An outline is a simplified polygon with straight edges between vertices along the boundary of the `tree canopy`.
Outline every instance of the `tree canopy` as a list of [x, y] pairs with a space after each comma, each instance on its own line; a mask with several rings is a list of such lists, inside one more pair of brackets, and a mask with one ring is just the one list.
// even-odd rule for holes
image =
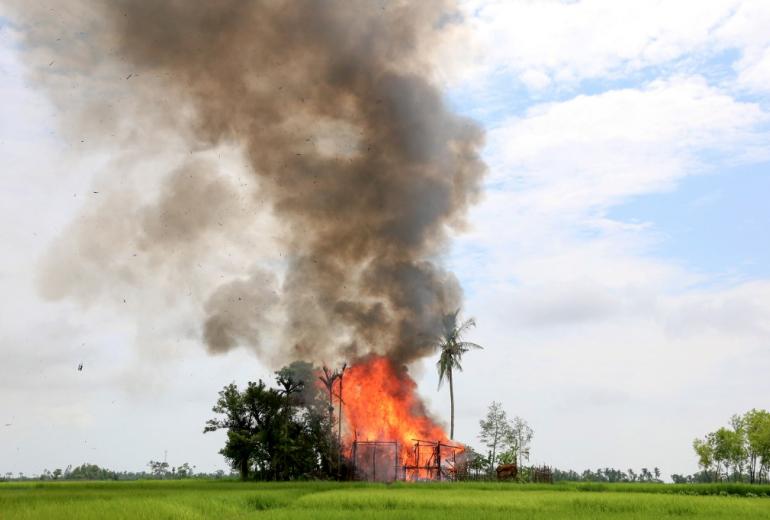
[[220, 452], [240, 474], [242, 479], [254, 478], [264, 480], [286, 480], [320, 475], [328, 472], [327, 452], [326, 419], [319, 408], [312, 392], [307, 392], [307, 382], [302, 379], [305, 367], [295, 367], [289, 366], [276, 373], [277, 388], [270, 388], [262, 380], [248, 383], [246, 389], [240, 390], [234, 382], [220, 390], [218, 400], [212, 409], [218, 416], [207, 421], [204, 432], [209, 432], [221, 429], [227, 430], [227, 442]]
[[730, 419], [728, 427], [721, 427], [714, 431], [706, 434], [703, 438], [696, 438], [693, 442], [693, 448], [698, 458], [698, 463], [705, 474], [709, 475], [711, 480], [716, 481], [726, 480], [756, 482], [767, 482], [770, 466], [770, 413], [765, 410], [753, 409], [742, 415], [735, 415]]

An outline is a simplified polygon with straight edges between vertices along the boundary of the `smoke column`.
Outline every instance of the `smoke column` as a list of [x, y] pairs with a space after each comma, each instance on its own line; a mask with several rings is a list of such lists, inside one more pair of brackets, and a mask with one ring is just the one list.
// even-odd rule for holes
[[[232, 145], [242, 151], [259, 192], [244, 203], [215, 173], [216, 165], [194, 161], [169, 169], [153, 206], [141, 206], [130, 201], [99, 210], [132, 226], [121, 239], [138, 249], [188, 255], [190, 264], [207, 243], [222, 243], [257, 201], [264, 201], [281, 227], [279, 241], [285, 254], [280, 279], [266, 269], [250, 269], [222, 281], [201, 302], [203, 320], [198, 332], [211, 352], [221, 353], [240, 345], [262, 350], [260, 335], [267, 313], [281, 314], [277, 358], [316, 361], [383, 353], [396, 362], [408, 362], [430, 353], [444, 313], [460, 306], [462, 294], [456, 278], [442, 267], [440, 257], [446, 251], [449, 229], [461, 227], [468, 207], [478, 199], [485, 166], [478, 156], [484, 135], [474, 123], [449, 111], [432, 75], [431, 56], [445, 28], [460, 21], [455, 7], [448, 1], [392, 2], [219, 0], [215, 2], [119, 0], [108, 2], [69, 2], [54, 15], [21, 1], [15, 8], [28, 25], [26, 44], [32, 49], [52, 48], [57, 60], [84, 75], [111, 67], [133, 71], [115, 82], [141, 81], [151, 114], [110, 104], [111, 114], [142, 136], [177, 134], [196, 150]], [[55, 97], [64, 95], [41, 68], [30, 74]], [[53, 298], [68, 298], [70, 291], [56, 289], [55, 277], [45, 277], [43, 290]], [[83, 110], [81, 125], [105, 115], [92, 106]], [[88, 241], [90, 219], [84, 215], [75, 229]], [[133, 155], [147, 161], [153, 151], [138, 149]], [[45, 16], [58, 16], [56, 24], [39, 22]], [[71, 45], [54, 43], [61, 32]]]

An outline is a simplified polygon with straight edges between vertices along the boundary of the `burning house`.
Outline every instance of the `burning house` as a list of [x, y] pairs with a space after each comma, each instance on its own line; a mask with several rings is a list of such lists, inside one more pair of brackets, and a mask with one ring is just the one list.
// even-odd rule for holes
[[416, 384], [404, 367], [398, 367], [386, 356], [371, 356], [347, 370], [345, 377], [345, 392], [343, 398], [343, 419], [344, 445], [349, 452], [352, 479], [378, 481], [407, 480], [451, 480], [455, 478], [457, 457], [464, 449], [461, 445], [449, 440], [444, 430], [432, 420], [416, 392]]
[[413, 481], [431, 481], [454, 480], [458, 479], [458, 471], [462, 462], [458, 457], [464, 452], [464, 447], [458, 444], [449, 444], [438, 441], [429, 441], [414, 439], [410, 449], [405, 456], [397, 441], [353, 441], [350, 452], [351, 467], [350, 479], [383, 482], [390, 482], [398, 480]]

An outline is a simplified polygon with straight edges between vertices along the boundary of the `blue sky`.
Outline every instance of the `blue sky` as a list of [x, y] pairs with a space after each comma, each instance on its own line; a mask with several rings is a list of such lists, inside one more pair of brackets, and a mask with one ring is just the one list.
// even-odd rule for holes
[[770, 276], [770, 241], [768, 237], [770, 218], [770, 208], [767, 203], [767, 196], [770, 191], [770, 164], [761, 163], [748, 166], [730, 168], [711, 174], [687, 179], [681, 182], [674, 191], [660, 194], [643, 195], [610, 209], [609, 218], [630, 222], [651, 222], [659, 239], [651, 248], [651, 254], [686, 264], [689, 269], [706, 273], [716, 278], [765, 278]]
[[[467, 357], [457, 383], [458, 438], [473, 444], [488, 401], [501, 400], [509, 414], [526, 417], [535, 430], [533, 461], [563, 468], [660, 466], [666, 475], [697, 470], [691, 439], [725, 423], [730, 415], [755, 407], [770, 408], [770, 293], [770, 204], [770, 3], [757, 0], [583, 0], [578, 2], [463, 0], [464, 24], [448, 27], [434, 58], [435, 78], [455, 110], [474, 119], [486, 130], [485, 158], [489, 167], [483, 198], [469, 212], [466, 229], [455, 230], [446, 260], [463, 284], [466, 312], [479, 322], [471, 338], [486, 348]], [[158, 459], [167, 448], [172, 463], [192, 462], [203, 470], [225, 467], [218, 453], [222, 436], [197, 434], [221, 385], [270, 376], [271, 367], [244, 349], [223, 356], [207, 357], [199, 342], [200, 306], [193, 301], [206, 296], [206, 279], [239, 274], [245, 258], [271, 268], [282, 263], [275, 246], [251, 247], [254, 237], [272, 237], [277, 224], [256, 212], [253, 225], [200, 253], [212, 266], [199, 278], [184, 279], [194, 300], [179, 299], [176, 282], [186, 266], [162, 265], [138, 287], [125, 282], [126, 266], [117, 260], [106, 273], [82, 267], [75, 287], [112, 287], [106, 292], [73, 291], [71, 298], [52, 302], [39, 293], [39, 279], [79, 260], [67, 237], [99, 209], [93, 191], [117, 203], [152, 189], [190, 151], [172, 137], [148, 145], [155, 155], [127, 168], [119, 145], [82, 143], [67, 132], [67, 124], [105, 84], [97, 77], [67, 76], [61, 89], [45, 91], [36, 86], [33, 75], [48, 72], [51, 57], [23, 47], [23, 22], [0, 10], [0, 155], [3, 159], [0, 228], [6, 247], [0, 262], [0, 293], [15, 296], [0, 301], [0, 414], [0, 423], [14, 424], [0, 432], [0, 470], [36, 472], [86, 460], [114, 468], [142, 469], [135, 461]], [[433, 358], [411, 367], [430, 410], [443, 419], [449, 406], [447, 391], [438, 392]], [[111, 86], [127, 108], [141, 115], [141, 81]], [[238, 174], [243, 161], [236, 149], [196, 151]], [[125, 419], [152, 425], [152, 435], [136, 436]], [[103, 236], [120, 231], [122, 223], [104, 219]], [[85, 243], [99, 254], [116, 254], [100, 249], [98, 234]], [[217, 247], [233, 251], [233, 261], [216, 257]], [[77, 360], [85, 360], [87, 370], [76, 373]], [[69, 23], [88, 23], [86, 12]], [[110, 77], [124, 78], [130, 71], [117, 70]]]
[[[745, 161], [728, 152], [703, 149], [694, 157], [700, 164], [674, 185], [662, 190], [631, 195], [607, 208], [605, 214], [608, 219], [634, 224], [646, 223], [649, 227], [644, 231], [654, 237], [647, 249], [649, 255], [684, 265], [687, 269], [701, 273], [717, 281], [770, 276], [770, 242], [767, 238], [770, 212], [766, 199], [770, 191], [770, 160]], [[510, 119], [525, 116], [528, 109], [544, 103], [560, 103], [578, 96], [594, 96], [615, 90], [640, 88], [657, 79], [684, 74], [696, 74], [709, 84], [726, 89], [737, 102], [756, 104], [766, 111], [769, 107], [767, 92], [730, 91], [739, 77], [735, 68], [741, 57], [741, 52], [734, 47], [721, 50], [688, 54], [625, 74], [613, 73], [611, 77], [590, 77], [565, 86], [556, 84], [543, 89], [528, 89], [515, 72], [493, 70], [483, 78], [483, 88], [455, 87], [447, 92], [448, 102], [459, 112], [472, 118], [487, 128], [495, 128]], [[496, 190], [496, 178], [492, 177], [485, 183], [488, 190]], [[768, 132], [770, 128], [765, 124], [762, 130]]]

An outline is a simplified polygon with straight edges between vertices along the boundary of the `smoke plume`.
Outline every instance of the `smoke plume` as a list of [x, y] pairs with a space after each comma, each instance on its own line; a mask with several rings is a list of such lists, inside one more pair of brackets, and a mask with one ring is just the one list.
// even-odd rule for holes
[[[168, 170], [151, 202], [114, 188], [111, 199], [68, 227], [57, 247], [59, 258], [41, 278], [45, 293], [62, 299], [84, 290], [85, 277], [60, 272], [85, 266], [136, 283], [164, 263], [188, 267], [227, 242], [236, 242], [257, 208], [268, 207], [279, 229], [273, 238], [282, 252], [280, 265], [243, 268], [219, 277], [200, 303], [200, 336], [212, 353], [246, 345], [275, 359], [330, 360], [376, 353], [404, 363], [430, 353], [432, 338], [440, 331], [442, 314], [461, 305], [461, 290], [455, 277], [440, 265], [450, 229], [461, 227], [467, 208], [477, 200], [485, 167], [478, 155], [484, 137], [478, 126], [448, 109], [431, 70], [434, 48], [448, 27], [461, 22], [452, 3], [444, 0], [374, 2], [304, 0], [187, 2], [182, 0], [80, 1], [50, 13], [27, 2], [17, 5], [31, 65], [30, 77], [47, 89], [57, 106], [69, 104], [66, 84], [90, 75], [93, 91], [66, 124], [106, 141], [112, 134], [129, 153], [114, 170], [135, 167], [158, 152], [152, 141], [175, 137], [196, 153]], [[244, 156], [250, 177], [247, 196], [220, 173], [215, 159], [198, 160], [200, 153], [232, 146]], [[135, 250], [150, 258], [126, 276], [119, 259]], [[122, 223], [118, 240], [94, 228], [103, 224], [108, 220]], [[77, 244], [66, 251], [77, 260], [60, 262], [64, 242]], [[96, 235], [112, 245], [99, 249], [89, 248]], [[100, 179], [108, 186], [118, 174], [113, 170]], [[273, 327], [278, 327], [272, 342], [263, 337]]]

